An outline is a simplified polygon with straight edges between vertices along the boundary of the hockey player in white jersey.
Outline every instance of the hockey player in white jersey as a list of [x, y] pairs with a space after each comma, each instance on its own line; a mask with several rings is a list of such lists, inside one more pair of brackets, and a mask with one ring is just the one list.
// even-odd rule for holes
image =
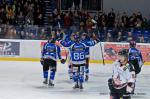
[[111, 77], [108, 81], [108, 85], [110, 90], [110, 99], [121, 99], [119, 98], [126, 99], [131, 99], [131, 96], [129, 96], [133, 93], [135, 84], [135, 73], [134, 66], [128, 62], [128, 51], [125, 49], [123, 49], [119, 51], [118, 55], [118, 59], [113, 65], [113, 70], [112, 79]]

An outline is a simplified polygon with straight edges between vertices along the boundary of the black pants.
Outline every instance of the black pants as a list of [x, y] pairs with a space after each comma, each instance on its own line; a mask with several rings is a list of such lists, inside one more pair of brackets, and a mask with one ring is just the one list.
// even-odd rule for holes
[[89, 68], [89, 58], [86, 58], [86, 67]]
[[126, 91], [126, 86], [120, 89], [118, 89], [114, 88], [112, 81], [112, 79], [109, 79], [108, 81], [108, 85], [110, 90], [110, 94], [112, 97], [112, 99], [120, 99], [121, 96], [123, 99], [131, 99], [130, 93], [129, 95]]
[[141, 71], [141, 67], [139, 66], [138, 59], [134, 59], [136, 60], [131, 60], [129, 61], [134, 67], [136, 75], [137, 73], [138, 75]]
[[44, 59], [43, 66], [43, 71], [48, 71], [49, 69], [50, 68], [54, 70], [55, 71], [56, 71], [57, 63], [55, 60], [49, 59]]
[[85, 66], [85, 64], [81, 64], [75, 65], [77, 64], [72, 64], [73, 69], [75, 67], [79, 68], [77, 69], [79, 73], [81, 71], [80, 68], [80, 67]]

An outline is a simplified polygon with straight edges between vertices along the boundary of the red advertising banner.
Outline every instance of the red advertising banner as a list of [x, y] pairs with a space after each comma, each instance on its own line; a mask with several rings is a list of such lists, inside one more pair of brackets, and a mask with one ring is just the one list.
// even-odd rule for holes
[[[120, 49], [124, 48], [128, 49], [129, 47], [129, 45], [127, 44], [115, 44], [111, 43], [113, 44], [109, 43], [111, 44], [105, 43], [104, 46], [104, 59], [107, 60], [113, 60], [113, 61], [117, 59], [117, 54]], [[146, 45], [142, 44], [141, 45], [137, 45], [136, 48], [140, 50], [142, 54], [143, 58], [145, 62], [150, 62], [150, 45]]]

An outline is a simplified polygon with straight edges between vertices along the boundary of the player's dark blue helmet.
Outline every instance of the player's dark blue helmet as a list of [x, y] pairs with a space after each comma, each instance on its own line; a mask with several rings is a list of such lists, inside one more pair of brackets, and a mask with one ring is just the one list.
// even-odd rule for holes
[[80, 40], [80, 36], [76, 34], [74, 36], [75, 41], [79, 41]]
[[136, 42], [132, 40], [131, 42], [130, 40], [130, 47], [136, 47]]

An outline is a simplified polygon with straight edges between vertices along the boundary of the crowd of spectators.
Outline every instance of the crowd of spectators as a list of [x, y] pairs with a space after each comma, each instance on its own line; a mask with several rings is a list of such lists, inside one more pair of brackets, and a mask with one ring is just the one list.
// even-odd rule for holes
[[[64, 32], [69, 34], [72, 32], [77, 32], [81, 33], [85, 32], [89, 35], [93, 34], [91, 33], [96, 33], [99, 37], [101, 41], [114, 42], [124, 42], [129, 41], [133, 39], [143, 43], [148, 42], [150, 42], [148, 38], [149, 36], [150, 38], [150, 19], [144, 17], [140, 11], [134, 12], [130, 14], [126, 12], [116, 12], [113, 8], [109, 13], [98, 11], [94, 14], [88, 13], [88, 11], [86, 10], [74, 10], [64, 11], [64, 12], [57, 9], [56, 9], [51, 13], [49, 14], [48, 21], [48, 26], [43, 26], [43, 15], [42, 10], [43, 12], [42, 6], [39, 0], [0, 0], [0, 24], [2, 24], [0, 30], [0, 37], [3, 38], [13, 38], [13, 36], [12, 35], [16, 34], [18, 36], [14, 37], [14, 38], [29, 39], [47, 39], [51, 34], [51, 32], [55, 32], [56, 34], [60, 34], [57, 32]], [[11, 35], [12, 36], [7, 35], [10, 33]], [[11, 30], [6, 30], [9, 29]]]
[[34, 24], [40, 24], [38, 25], [42, 24], [42, 6], [39, 0], [0, 0], [0, 24], [6, 24], [17, 25]]

